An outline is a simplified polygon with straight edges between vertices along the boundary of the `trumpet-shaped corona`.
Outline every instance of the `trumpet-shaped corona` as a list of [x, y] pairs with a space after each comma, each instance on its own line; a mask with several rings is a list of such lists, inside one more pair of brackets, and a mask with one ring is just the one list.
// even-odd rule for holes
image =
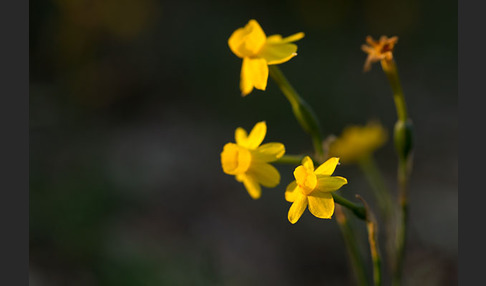
[[298, 166], [294, 171], [294, 176], [296, 180], [290, 183], [287, 188], [285, 194], [285, 199], [289, 202], [293, 202], [288, 213], [288, 218], [291, 223], [295, 224], [308, 206], [310, 212], [316, 217], [321, 218], [330, 219], [334, 212], [334, 201], [331, 192], [338, 190], [348, 182], [345, 178], [337, 176], [331, 176], [339, 162], [339, 158], [335, 157], [331, 158], [315, 169], [313, 162], [310, 157], [306, 156], [302, 161], [302, 165]]
[[268, 163], [278, 159], [284, 155], [285, 151], [284, 145], [280, 143], [268, 143], [261, 145], [266, 135], [267, 127], [265, 122], [259, 122], [254, 127], [248, 136], [243, 128], [237, 128], [235, 132], [235, 139], [236, 143], [226, 143], [221, 154], [221, 163], [224, 172], [229, 175], [234, 175], [236, 180], [243, 183], [249, 194], [254, 199], [258, 199], [261, 195], [261, 185], [268, 187], [274, 187], [278, 185], [280, 181], [280, 175], [277, 169]]
[[291, 43], [304, 37], [304, 33], [300, 32], [285, 38], [280, 35], [274, 35], [267, 37], [259, 24], [256, 20], [251, 19], [245, 27], [240, 28], [233, 32], [228, 41], [228, 45], [235, 55], [243, 59], [240, 77], [240, 88], [243, 96], [248, 95], [254, 88], [265, 91], [269, 72], [268, 65], [280, 64], [285, 62], [296, 56], [297, 46]]

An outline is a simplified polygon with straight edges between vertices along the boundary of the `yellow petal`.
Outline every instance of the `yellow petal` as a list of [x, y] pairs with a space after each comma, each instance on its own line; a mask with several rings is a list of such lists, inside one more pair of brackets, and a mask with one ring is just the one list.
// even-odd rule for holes
[[273, 65], [282, 63], [286, 62], [296, 55], [297, 47], [295, 44], [282, 44], [280, 43], [276, 44], [266, 43], [258, 55], [266, 60], [268, 65]]
[[261, 197], [261, 187], [253, 177], [248, 175], [243, 175], [245, 176], [240, 176], [240, 179], [242, 179], [242, 181], [249, 194], [253, 199], [257, 199]]
[[285, 199], [289, 202], [294, 202], [297, 197], [301, 192], [298, 188], [297, 182], [295, 181], [293, 181], [287, 186], [285, 194]]
[[268, 77], [268, 66], [266, 60], [262, 58], [250, 58], [244, 57], [243, 61], [240, 78], [240, 88], [243, 96], [247, 95], [255, 88], [261, 90], [265, 90], [266, 88]]
[[267, 131], [267, 127], [265, 121], [261, 121], [263, 122], [258, 122], [253, 128], [250, 133], [247, 139], [247, 143], [245, 147], [246, 147], [253, 150], [255, 149], [261, 144], [265, 137]]
[[283, 39], [283, 42], [287, 42], [285, 43], [297, 41], [303, 38], [306, 35], [302, 32], [300, 32], [295, 34], [294, 34]]
[[315, 174], [318, 175], [326, 175], [331, 176], [339, 162], [339, 158], [335, 157], [329, 159], [318, 167], [315, 171]]
[[280, 35], [273, 35], [267, 38], [267, 41], [258, 54], [258, 55], [266, 60], [268, 65], [271, 65], [283, 63], [289, 60], [293, 57], [297, 55], [297, 46], [289, 43], [291, 42], [299, 40], [304, 37], [304, 33], [301, 32], [290, 36], [283, 39]]
[[335, 191], [339, 189], [344, 185], [347, 184], [347, 180], [345, 178], [337, 176], [331, 176], [333, 177], [325, 176], [318, 176], [316, 189], [317, 189], [322, 192], [330, 192]]
[[258, 183], [266, 187], [270, 187], [270, 188], [274, 187], [278, 185], [280, 181], [280, 175], [277, 169], [273, 166], [267, 163], [253, 163], [247, 174], [253, 177], [256, 181]]
[[308, 170], [314, 172], [314, 165], [312, 160], [309, 156], [305, 156], [302, 160], [301, 162], [304, 167]]
[[309, 211], [315, 216], [319, 218], [323, 218], [330, 219], [334, 212], [334, 201], [330, 193], [319, 192], [315, 192], [310, 196], [308, 196]]
[[239, 127], [235, 130], [235, 140], [237, 144], [243, 147], [247, 146], [246, 145], [247, 139], [247, 132], [243, 128]]
[[257, 21], [252, 19], [248, 22], [246, 26], [238, 29], [234, 31], [228, 40], [228, 44], [233, 53], [234, 53], [241, 58], [254, 56], [262, 47], [266, 41], [266, 35]]
[[266, 162], [271, 162], [276, 160], [280, 158], [284, 155], [285, 151], [285, 146], [281, 143], [268, 143], [262, 145], [256, 149], [255, 156], [257, 159]]
[[289, 210], [288, 215], [288, 220], [293, 224], [295, 224], [300, 218], [305, 210], [307, 206], [308, 201], [307, 200], [307, 196], [303, 195], [304, 194], [299, 194], [293, 203]]
[[267, 42], [274, 43], [288, 43], [292, 42], [297, 41], [303, 38], [306, 35], [302, 32], [301, 32], [294, 34], [283, 39], [281, 35], [272, 35], [267, 38]]

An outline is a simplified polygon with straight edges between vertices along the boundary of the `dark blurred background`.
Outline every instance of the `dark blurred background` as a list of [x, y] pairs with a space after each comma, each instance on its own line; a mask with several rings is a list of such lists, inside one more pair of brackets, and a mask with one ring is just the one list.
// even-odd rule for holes
[[[241, 62], [228, 48], [227, 40], [234, 30], [245, 25], [250, 18], [257, 19], [266, 33], [288, 35], [302, 31], [307, 35], [298, 42], [298, 56], [280, 66], [293, 85], [317, 112], [325, 135], [338, 134], [349, 124], [364, 124], [370, 119], [378, 119], [391, 133], [396, 116], [390, 89], [378, 64], [367, 74], [361, 72], [366, 55], [359, 49], [368, 34], [377, 39], [380, 35], [399, 36], [395, 54], [410, 113], [416, 128], [415, 164], [411, 182], [409, 247], [405, 267], [405, 285], [456, 285], [458, 248], [457, 163], [457, 1], [427, 1], [343, 0], [261, 1], [42, 0], [30, 2], [30, 285], [354, 285], [345, 247], [335, 220], [319, 220], [306, 211], [298, 223], [292, 226], [286, 218], [290, 204], [283, 199], [284, 188], [292, 179], [293, 166], [278, 166], [283, 178], [278, 188], [264, 189], [261, 200], [253, 201], [241, 184], [222, 172], [219, 155], [224, 144], [232, 141], [235, 127], [251, 129], [256, 122], [265, 120], [269, 128], [265, 142], [282, 141], [291, 154], [311, 152], [311, 142], [293, 117], [288, 103], [270, 78], [266, 92], [255, 90], [245, 98], [240, 97], [239, 78]], [[335, 173], [350, 180], [340, 193], [353, 201], [356, 193], [369, 197], [369, 187], [358, 167], [341, 165]], [[375, 157], [390, 189], [396, 191], [396, 157], [390, 139], [388, 144], [377, 152]], [[362, 242], [366, 242], [364, 225], [358, 221]]]

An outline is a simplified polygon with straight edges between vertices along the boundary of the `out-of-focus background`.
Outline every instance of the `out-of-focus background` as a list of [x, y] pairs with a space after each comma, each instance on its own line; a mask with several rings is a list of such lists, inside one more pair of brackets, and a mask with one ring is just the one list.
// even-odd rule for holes
[[[30, 2], [30, 280], [34, 286], [53, 285], [355, 285], [336, 220], [319, 220], [306, 211], [298, 223], [292, 226], [286, 218], [290, 204], [283, 199], [284, 188], [292, 179], [293, 166], [278, 166], [283, 181], [276, 189], [264, 189], [261, 200], [252, 200], [241, 184], [221, 171], [220, 153], [224, 144], [232, 141], [235, 127], [252, 128], [256, 122], [265, 120], [269, 128], [265, 142], [284, 142], [288, 153], [311, 153], [311, 141], [298, 125], [285, 98], [270, 78], [266, 92], [256, 90], [243, 99], [239, 94], [239, 77], [241, 62], [228, 48], [227, 39], [235, 29], [243, 26], [252, 18], [257, 19], [266, 33], [288, 35], [302, 31], [307, 35], [297, 43], [299, 56], [279, 66], [297, 90], [316, 109], [324, 135], [339, 134], [348, 124], [364, 124], [370, 119], [378, 119], [391, 133], [396, 116], [390, 89], [378, 64], [368, 73], [361, 72], [366, 55], [359, 49], [367, 36], [399, 36], [395, 55], [416, 134], [415, 162], [410, 187], [410, 230], [404, 279], [407, 285], [456, 285], [458, 248], [457, 159], [457, 1], [313, 0], [291, 1], [234, 1], [78, 0], [74, 1], [43, 0]], [[355, 193], [369, 198], [370, 190], [360, 170], [354, 165], [341, 165], [334, 174], [347, 177], [350, 183], [339, 192], [353, 201]], [[374, 154], [390, 190], [396, 191], [396, 156], [390, 139], [385, 147]], [[363, 244], [366, 251], [364, 225], [356, 220]]]

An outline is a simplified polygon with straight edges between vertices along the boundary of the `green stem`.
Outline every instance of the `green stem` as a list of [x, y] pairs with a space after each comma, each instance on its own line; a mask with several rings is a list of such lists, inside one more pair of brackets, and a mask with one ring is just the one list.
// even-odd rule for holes
[[370, 251], [372, 259], [373, 265], [373, 270], [374, 286], [381, 286], [381, 257], [378, 245], [378, 235], [377, 224], [375, 220], [369, 220], [367, 221], [368, 237], [370, 247]]
[[366, 266], [364, 260], [356, 242], [356, 235], [354, 230], [352, 226], [349, 222], [347, 217], [344, 211], [340, 206], [336, 206], [335, 211], [337, 221], [345, 242], [348, 254], [355, 277], [357, 281], [358, 285], [363, 286], [369, 285], [368, 281], [368, 276], [366, 272]]
[[367, 204], [365, 204], [367, 221], [366, 222], [366, 226], [368, 230], [368, 241], [370, 245], [371, 260], [373, 261], [373, 281], [375, 282], [375, 286], [381, 286], [381, 258], [380, 249], [378, 246], [378, 225], [375, 218]]
[[283, 164], [285, 164], [300, 165], [302, 160], [305, 156], [301, 155], [283, 155], [282, 157], [272, 163]]
[[397, 286], [402, 284], [401, 283], [405, 253], [405, 249], [407, 232], [408, 210], [407, 183], [407, 168], [406, 163], [403, 162], [399, 164], [398, 179], [399, 177], [399, 202], [401, 209], [401, 216], [398, 225], [396, 240], [396, 262], [393, 280], [393, 285]]
[[332, 196], [335, 202], [347, 208], [353, 212], [357, 217], [363, 220], [366, 220], [366, 211], [364, 207], [362, 206], [357, 205], [333, 192]]
[[324, 160], [324, 150], [322, 144], [322, 137], [319, 124], [317, 117], [312, 109], [298, 94], [281, 71], [276, 65], [269, 65], [269, 74], [277, 84], [291, 105], [294, 115], [301, 126], [311, 137], [316, 154], [320, 161]]
[[408, 117], [406, 103], [403, 91], [401, 85], [396, 64], [394, 60], [382, 60], [381, 62], [382, 68], [386, 75], [388, 79], [393, 92], [393, 95], [397, 112], [398, 119], [402, 121], [406, 121]]
[[382, 217], [386, 235], [385, 240], [387, 260], [389, 262], [388, 266], [390, 270], [393, 270], [393, 265], [395, 258], [395, 251], [394, 247], [396, 242], [392, 239], [395, 237], [395, 229], [394, 231], [395, 213], [394, 214], [395, 204], [389, 191], [385, 184], [384, 179], [372, 156], [370, 155], [359, 160], [359, 165], [372, 188], [373, 194], [378, 204], [379, 210]]
[[389, 218], [391, 214], [393, 206], [393, 201], [387, 188], [384, 182], [383, 176], [380, 171], [377, 167], [373, 157], [371, 155], [363, 157], [359, 161], [359, 165], [370, 185], [374, 196], [378, 204], [381, 213], [384, 218]]
[[383, 71], [385, 72], [391, 86], [396, 107], [398, 120], [395, 126], [395, 144], [398, 155], [398, 184], [399, 192], [398, 196], [401, 213], [400, 219], [397, 225], [396, 248], [396, 257], [393, 274], [393, 285], [397, 286], [401, 285], [405, 253], [408, 218], [408, 185], [409, 167], [412, 163], [412, 159], [411, 155], [413, 148], [413, 142], [412, 138], [413, 134], [411, 121], [408, 117], [405, 99], [400, 82], [396, 64], [394, 60], [382, 60], [381, 62]]
[[381, 261], [381, 255], [379, 250], [378, 237], [378, 225], [374, 214], [366, 201], [360, 196], [356, 194], [356, 197], [362, 201], [366, 212], [366, 221], [368, 234], [368, 238], [373, 265], [373, 280], [375, 286], [380, 286], [382, 282], [381, 278], [382, 274]]

